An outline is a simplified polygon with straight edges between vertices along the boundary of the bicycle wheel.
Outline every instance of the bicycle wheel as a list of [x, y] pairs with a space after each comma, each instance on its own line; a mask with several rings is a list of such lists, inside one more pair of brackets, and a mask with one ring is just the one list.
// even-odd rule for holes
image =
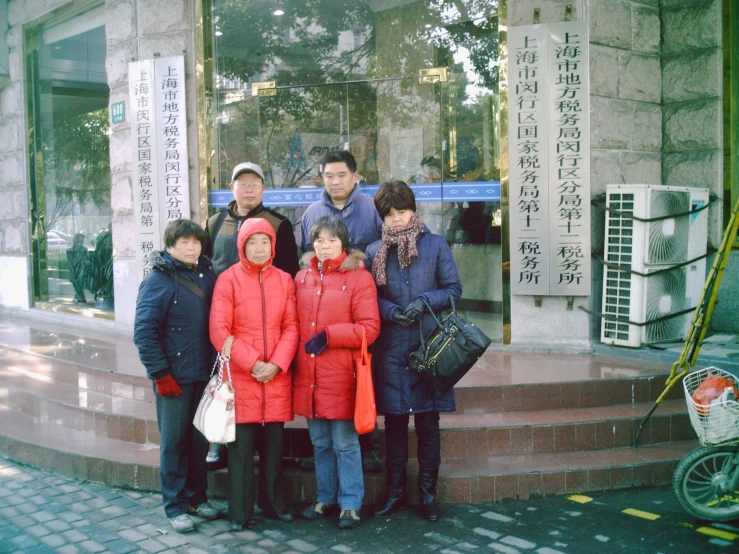
[[681, 506], [689, 513], [698, 518], [714, 521], [724, 521], [739, 518], [739, 492], [730, 489], [731, 476], [736, 470], [735, 459], [739, 446], [723, 446], [719, 447], [700, 447], [691, 452], [679, 463], [673, 477], [673, 490]]

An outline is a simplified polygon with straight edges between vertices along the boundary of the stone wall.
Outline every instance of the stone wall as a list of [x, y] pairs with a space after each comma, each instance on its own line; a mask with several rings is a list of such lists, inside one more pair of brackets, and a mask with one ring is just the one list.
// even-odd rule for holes
[[[659, 0], [630, 1], [626, 0], [584, 0], [574, 3], [569, 0], [536, 0], [524, 2], [509, 2], [509, 26], [533, 24], [534, 8], [540, 8], [540, 23], [564, 21], [566, 5], [573, 4], [572, 20], [589, 19], [590, 44], [591, 188], [592, 196], [603, 193], [607, 184], [660, 184], [662, 180], [662, 128], [660, 52], [660, 15]], [[532, 347], [588, 349], [591, 340], [599, 340], [600, 320], [576, 309], [580, 305], [600, 312], [602, 291], [602, 267], [594, 261], [591, 297], [576, 297], [573, 311], [567, 311], [567, 299], [563, 297], [544, 297], [540, 308], [535, 307], [531, 296], [511, 296], [512, 331], [512, 345], [523, 348]], [[592, 210], [592, 246], [594, 250], [602, 250], [604, 241], [604, 215], [602, 211]]]
[[[128, 63], [137, 60], [185, 54], [190, 181], [192, 217], [199, 221], [198, 158], [198, 143], [196, 113], [194, 2], [200, 0], [108, 0], [106, 4], [107, 73], [110, 90], [110, 103], [125, 101], [128, 121], [112, 126], [110, 140], [111, 166], [111, 206], [113, 214], [113, 225], [116, 322], [128, 326], [132, 325], [138, 279], [133, 277], [135, 256], [131, 173], [130, 114], [134, 113], [128, 99]], [[6, 37], [10, 52], [10, 82], [0, 92], [0, 234], [0, 265], [4, 276], [12, 273], [4, 270], [13, 267], [13, 283], [4, 282], [0, 288], [0, 305], [28, 307], [30, 294], [29, 265], [29, 190], [28, 185], [25, 99], [22, 44], [23, 27], [60, 8], [69, 6], [69, 0], [11, 0], [8, 5], [9, 30]]]
[[[664, 184], [668, 185], [709, 188], [718, 198], [723, 196], [722, 106], [721, 0], [662, 0], [662, 26], [663, 48], [662, 56], [664, 141], [663, 170]], [[720, 243], [722, 230], [721, 203], [717, 201], [709, 211], [709, 243], [715, 247]]]
[[[724, 193], [724, 177], [723, 128], [722, 101], [723, 92], [722, 9], [721, 0], [662, 0], [663, 40], [663, 93], [664, 141], [663, 172], [666, 184], [708, 188], [721, 199]], [[739, 300], [735, 292], [739, 277], [739, 261], [734, 253], [729, 260], [711, 325], [717, 331], [739, 332], [739, 320], [736, 316]], [[723, 232], [722, 202], [716, 202], [709, 212], [709, 244], [714, 247], [719, 247]]]
[[113, 214], [113, 234], [115, 250], [114, 272], [116, 307], [116, 323], [132, 326], [139, 279], [136, 276], [135, 251], [135, 234], [133, 212], [131, 126], [131, 114], [135, 113], [129, 101], [128, 76], [128, 62], [154, 58], [185, 55], [189, 161], [190, 199], [193, 220], [200, 221], [199, 206], [198, 145], [196, 108], [194, 13], [194, 0], [108, 0], [106, 14], [106, 35], [108, 50], [106, 63], [111, 104], [122, 101], [126, 103], [127, 121], [112, 126], [110, 142], [112, 181], [111, 201]]

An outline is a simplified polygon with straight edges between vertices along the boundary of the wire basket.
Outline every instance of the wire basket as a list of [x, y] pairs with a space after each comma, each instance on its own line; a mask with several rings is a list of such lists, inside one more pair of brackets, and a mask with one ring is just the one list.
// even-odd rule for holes
[[716, 446], [728, 444], [739, 444], [739, 402], [732, 400], [714, 400], [710, 405], [698, 404], [693, 398], [693, 394], [703, 381], [707, 378], [709, 373], [726, 378], [736, 384], [736, 378], [733, 374], [715, 367], [710, 367], [689, 373], [683, 380], [684, 391], [690, 420], [701, 444], [707, 446]]

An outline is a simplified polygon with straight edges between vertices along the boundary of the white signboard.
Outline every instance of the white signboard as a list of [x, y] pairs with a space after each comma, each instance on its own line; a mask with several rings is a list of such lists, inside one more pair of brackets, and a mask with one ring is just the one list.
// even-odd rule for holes
[[586, 296], [590, 294], [590, 178], [588, 36], [587, 21], [512, 27], [509, 31], [509, 115], [511, 258], [511, 284], [513, 294], [536, 295]]
[[179, 56], [129, 63], [129, 88], [132, 114], [131, 125], [133, 160], [133, 186], [136, 235], [136, 259], [140, 266], [142, 278], [150, 271], [146, 257], [150, 252], [162, 249], [162, 236], [167, 224], [173, 220], [190, 217], [185, 85], [184, 56]]
[[546, 103], [546, 32], [544, 24], [524, 27], [512, 27], [509, 32], [509, 169], [511, 286], [513, 294], [548, 295], [549, 279], [549, 214], [548, 127]]
[[132, 166], [132, 182], [134, 205], [134, 221], [136, 232], [136, 261], [141, 270], [141, 277], [150, 271], [147, 261], [148, 253], [162, 248], [162, 235], [159, 222], [159, 202], [157, 165], [155, 162], [157, 155], [155, 128], [154, 93], [153, 89], [154, 69], [152, 60], [129, 63], [129, 85], [131, 108], [131, 128], [133, 161]]
[[548, 24], [547, 66], [548, 70], [547, 91], [549, 118], [549, 194], [550, 231], [549, 238], [550, 276], [549, 294], [563, 296], [587, 296], [591, 293], [590, 170], [590, 140], [588, 26], [586, 21]]

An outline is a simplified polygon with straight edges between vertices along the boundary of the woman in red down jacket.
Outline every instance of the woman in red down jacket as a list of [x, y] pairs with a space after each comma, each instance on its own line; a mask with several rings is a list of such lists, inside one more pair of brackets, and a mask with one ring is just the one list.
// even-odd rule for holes
[[350, 528], [358, 526], [364, 488], [360, 448], [353, 420], [356, 389], [353, 358], [358, 355], [364, 327], [368, 344], [374, 343], [379, 333], [380, 323], [376, 289], [372, 276], [364, 267], [364, 254], [358, 251], [347, 252], [349, 238], [347, 229], [342, 221], [334, 217], [325, 216], [318, 219], [311, 228], [310, 237], [315, 253], [306, 269], [300, 271], [295, 278], [300, 329], [300, 345], [297, 352], [294, 382], [294, 413], [306, 416], [314, 452], [318, 500], [300, 514], [307, 519], [317, 519], [340, 509], [339, 528]]
[[296, 308], [295, 286], [289, 274], [272, 266], [276, 238], [272, 225], [263, 218], [246, 219], [240, 230], [237, 241], [240, 261], [220, 275], [215, 286], [210, 319], [210, 338], [215, 348], [222, 353], [228, 337], [234, 337], [230, 353], [230, 364], [235, 395], [236, 417], [236, 440], [229, 447], [228, 495], [229, 499], [228, 510], [232, 530], [237, 531], [253, 526], [254, 482], [254, 456], [255, 442], [259, 438], [260, 468], [258, 503], [265, 515], [284, 521], [292, 521], [293, 515], [286, 509], [280, 478], [284, 421], [293, 420], [291, 364], [297, 347], [299, 335]]

